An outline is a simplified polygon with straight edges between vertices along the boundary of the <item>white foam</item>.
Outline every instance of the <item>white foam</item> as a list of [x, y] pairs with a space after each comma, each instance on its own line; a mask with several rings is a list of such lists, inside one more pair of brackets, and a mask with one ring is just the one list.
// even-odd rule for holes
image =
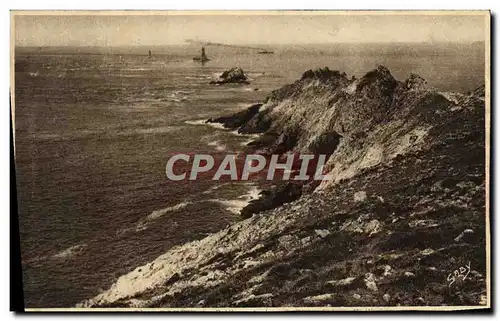
[[[139, 232], [147, 229], [151, 222], [158, 219], [167, 214], [173, 212], [180, 210], [184, 208], [193, 202], [185, 201], [187, 202], [182, 202], [172, 206], [165, 208], [153, 211], [147, 216], [139, 220], [134, 227], [130, 227], [118, 230], [116, 233], [117, 235], [121, 235], [130, 231]], [[174, 221], [172, 224], [176, 224]]]
[[219, 145], [215, 147], [215, 150], [221, 152], [226, 150], [227, 148], [227, 146], [225, 145]]
[[255, 141], [258, 136], [257, 134], [257, 137], [252, 137], [248, 139], [247, 140], [240, 143], [241, 146], [246, 146], [251, 143]]
[[145, 219], [149, 221], [157, 219], [163, 216], [168, 213], [172, 212], [185, 208], [186, 206], [191, 204], [191, 202], [187, 201], [189, 202], [182, 202], [170, 207], [154, 211], [149, 215]]
[[212, 141], [207, 144], [209, 146], [216, 146], [220, 145], [220, 141]]
[[215, 150], [221, 152], [221, 151], [225, 151], [227, 148], [228, 147], [224, 144], [220, 144], [222, 143], [219, 141], [212, 141], [206, 144], [209, 146], [214, 147]]
[[[135, 232], [146, 230], [151, 222], [158, 219], [166, 214], [180, 210], [192, 203], [192, 202], [187, 201], [189, 202], [182, 202], [170, 207], [154, 211], [146, 217], [138, 222], [135, 227]], [[176, 222], [172, 222], [173, 225], [177, 224]]]
[[[185, 121], [186, 124], [195, 125], [203, 125], [210, 126], [214, 128], [223, 130], [233, 135], [243, 137], [248, 137], [248, 140], [245, 141], [239, 144], [242, 146], [246, 146], [249, 143], [255, 140], [259, 137], [260, 137], [260, 134], [245, 134], [239, 133], [237, 129], [235, 130], [230, 130], [219, 123], [206, 123], [207, 119], [201, 119], [199, 120], [189, 120]], [[221, 142], [218, 141], [211, 141], [213, 142], [209, 142], [209, 146], [215, 146]], [[225, 150], [225, 148], [224, 144], [224, 149], [221, 150]]]
[[67, 248], [58, 253], [53, 256], [55, 258], [64, 259], [73, 257], [84, 251], [87, 246], [86, 244], [78, 244], [80, 245], [75, 245]]
[[239, 133], [238, 130], [232, 130], [234, 131], [230, 131], [230, 133], [237, 136], [248, 137], [254, 139], [258, 138], [261, 135], [259, 134], [249, 134]]
[[216, 190], [217, 190], [226, 185], [228, 184], [226, 183], [222, 184], [220, 184], [213, 186], [206, 190], [201, 193], [205, 195], [208, 194], [209, 194]]
[[222, 125], [223, 124], [217, 123], [206, 123], [207, 119], [201, 119], [199, 120], [189, 120], [185, 121], [186, 124], [193, 125], [203, 125], [213, 127], [217, 129], [227, 130], [229, 130]]
[[226, 209], [236, 215], [238, 215], [242, 209], [248, 205], [251, 201], [257, 199], [261, 190], [255, 186], [252, 186], [246, 194], [240, 196], [236, 199], [224, 200], [226, 199], [212, 199], [207, 201], [217, 203], [223, 205]]

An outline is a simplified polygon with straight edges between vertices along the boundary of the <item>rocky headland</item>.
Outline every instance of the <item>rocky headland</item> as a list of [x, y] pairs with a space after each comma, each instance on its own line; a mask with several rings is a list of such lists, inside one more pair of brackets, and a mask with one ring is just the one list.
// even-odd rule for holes
[[[247, 148], [253, 152], [268, 153], [303, 152], [328, 154], [327, 170], [335, 179], [314, 185], [277, 187], [278, 198], [271, 192], [263, 192], [261, 205], [241, 211], [245, 219], [203, 239], [175, 247], [152, 262], [140, 267], [121, 277], [107, 290], [78, 305], [84, 307], [206, 307], [402, 306], [486, 305], [485, 138], [485, 107], [484, 86], [465, 94], [441, 92], [429, 87], [422, 77], [413, 74], [403, 81], [396, 80], [387, 68], [380, 66], [358, 79], [327, 68], [305, 72], [300, 79], [273, 92], [263, 103], [236, 114], [211, 120], [242, 133], [259, 133], [261, 137]], [[455, 270], [467, 265], [471, 268], [466, 278], [449, 279]]]

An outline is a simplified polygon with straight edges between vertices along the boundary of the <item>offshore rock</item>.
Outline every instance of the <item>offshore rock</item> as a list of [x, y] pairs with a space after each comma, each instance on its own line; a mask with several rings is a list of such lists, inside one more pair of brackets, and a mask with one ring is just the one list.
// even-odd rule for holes
[[239, 67], [235, 67], [223, 72], [219, 77], [219, 79], [215, 81], [211, 81], [210, 84], [225, 84], [232, 83], [245, 84], [249, 84], [249, 82], [246, 75], [245, 75], [243, 70]]

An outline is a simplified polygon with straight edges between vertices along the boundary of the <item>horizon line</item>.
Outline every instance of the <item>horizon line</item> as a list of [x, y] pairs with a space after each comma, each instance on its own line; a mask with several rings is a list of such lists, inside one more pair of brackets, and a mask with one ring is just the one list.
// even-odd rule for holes
[[[225, 45], [245, 46], [258, 45], [270, 46], [274, 45], [278, 46], [287, 45], [308, 46], [306, 45], [362, 45], [379, 44], [383, 45], [394, 44], [465, 44], [482, 43], [487, 42], [484, 40], [476, 40], [472, 41], [413, 41], [371, 42], [340, 42], [318, 43], [277, 43], [273, 44], [261, 43], [257, 43], [233, 44], [235, 43], [227, 44], [222, 44]], [[53, 48], [68, 47], [91, 48], [106, 48], [129, 47], [141, 47], [164, 46], [191, 46], [220, 47], [216, 45], [206, 45], [200, 44], [200, 45], [181, 43], [176, 44], [159, 44], [143, 45], [144, 44], [137, 45], [111, 45], [107, 46], [103, 45], [28, 45], [14, 44], [15, 47], [25, 48], [29, 48], [33, 47], [38, 48]]]

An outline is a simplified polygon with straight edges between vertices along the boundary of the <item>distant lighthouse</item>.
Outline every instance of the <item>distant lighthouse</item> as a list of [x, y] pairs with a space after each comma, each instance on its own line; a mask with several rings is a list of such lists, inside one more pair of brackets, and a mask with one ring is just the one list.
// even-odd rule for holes
[[205, 49], [203, 46], [201, 49], [201, 56], [199, 57], [195, 57], [194, 56], [193, 61], [198, 61], [202, 63], [203, 64], [208, 61], [211, 60], [206, 56]]

